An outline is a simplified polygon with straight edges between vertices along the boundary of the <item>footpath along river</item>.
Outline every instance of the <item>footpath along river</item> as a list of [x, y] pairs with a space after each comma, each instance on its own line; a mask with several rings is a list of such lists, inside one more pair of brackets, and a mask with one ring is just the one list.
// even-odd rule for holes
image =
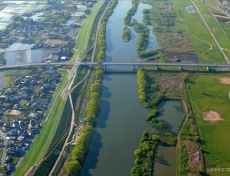
[[[148, 112], [139, 101], [138, 97], [137, 82], [137, 76], [133, 73], [108, 73], [109, 71], [121, 69], [126, 70], [132, 70], [132, 68], [127, 68], [108, 67], [103, 82], [103, 89], [101, 99], [101, 109], [97, 120], [97, 124], [91, 142], [91, 146], [86, 158], [85, 163], [82, 169], [81, 176], [126, 176], [130, 175], [130, 171], [134, 164], [134, 152], [137, 148], [141, 138], [143, 131], [148, 130], [152, 132], [158, 132], [146, 122], [145, 118]], [[122, 39], [122, 33], [124, 26], [124, 18], [127, 12], [131, 7], [131, 1], [119, 1], [119, 2], [115, 9], [113, 14], [109, 19], [106, 29], [106, 39], [107, 45], [106, 58], [106, 62], [137, 62], [139, 59], [136, 50], [136, 43], [138, 35], [131, 26], [131, 40], [125, 43]], [[176, 166], [176, 151], [175, 147], [159, 147], [157, 154], [157, 158], [154, 165], [154, 175], [164, 176], [170, 172], [175, 174]], [[175, 106], [181, 106], [179, 102], [162, 102], [161, 106], [163, 107], [165, 111], [161, 113], [159, 118], [165, 120], [173, 132], [177, 132], [177, 129], [183, 119], [184, 113], [176, 110]], [[133, 18], [141, 22], [143, 17], [142, 10], [145, 8], [149, 8], [152, 6], [140, 3], [137, 12]], [[150, 32], [149, 36], [150, 40], [147, 49], [158, 49], [158, 44], [154, 35]], [[168, 172], [162, 173], [162, 168]]]

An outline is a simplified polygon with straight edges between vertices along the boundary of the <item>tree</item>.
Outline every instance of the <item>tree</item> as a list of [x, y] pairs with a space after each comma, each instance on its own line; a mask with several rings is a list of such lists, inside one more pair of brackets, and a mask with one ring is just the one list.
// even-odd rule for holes
[[72, 159], [75, 160], [79, 161], [82, 165], [83, 164], [85, 152], [85, 148], [84, 147], [82, 144], [77, 144], [79, 145], [75, 145], [77, 146], [73, 149], [72, 154]]
[[65, 163], [65, 167], [66, 171], [69, 176], [74, 176], [79, 175], [81, 170], [81, 166], [79, 162], [77, 161], [70, 161], [72, 162], [67, 162]]
[[102, 85], [99, 83], [95, 81], [91, 86], [91, 92], [98, 92], [100, 95], [102, 91]]
[[104, 75], [104, 72], [100, 70], [98, 70], [97, 72], [96, 70], [95, 76], [96, 74], [96, 79], [103, 79]]

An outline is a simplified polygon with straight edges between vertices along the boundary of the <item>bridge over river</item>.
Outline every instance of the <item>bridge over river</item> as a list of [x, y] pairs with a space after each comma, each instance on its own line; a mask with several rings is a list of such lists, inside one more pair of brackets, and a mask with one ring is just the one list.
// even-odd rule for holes
[[44, 63], [34, 63], [15, 65], [1, 66], [0, 69], [5, 69], [16, 68], [34, 66], [40, 66], [59, 65], [78, 65], [87, 66], [92, 67], [90, 66], [95, 66], [100, 65], [98, 66], [103, 66], [105, 71], [107, 66], [129, 66], [133, 67], [134, 70], [136, 68], [134, 67], [145, 66], [155, 66], [157, 70], [159, 66], [173, 67], [177, 67], [180, 69], [182, 69], [184, 67], [193, 67], [198, 68], [200, 67], [207, 68], [208, 71], [211, 68], [230, 68], [230, 64], [205, 64], [197, 63], [199, 64], [193, 63], [166, 63], [140, 62], [46, 62]]

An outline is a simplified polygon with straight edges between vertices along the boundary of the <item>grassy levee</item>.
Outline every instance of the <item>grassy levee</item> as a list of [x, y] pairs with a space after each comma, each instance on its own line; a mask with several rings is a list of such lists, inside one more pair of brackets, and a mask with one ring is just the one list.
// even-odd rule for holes
[[[55, 102], [51, 112], [47, 121], [43, 126], [39, 133], [32, 144], [29, 150], [26, 154], [23, 160], [17, 169], [14, 174], [16, 176], [20, 175], [24, 175], [27, 170], [32, 166], [38, 163], [46, 151], [47, 147], [49, 144], [54, 132], [64, 104], [64, 100], [59, 96]], [[58, 86], [55, 93], [59, 92], [65, 83], [65, 81], [68, 75], [68, 72], [63, 72], [63, 76], [62, 81]]]
[[[230, 106], [229, 95], [230, 85], [223, 85], [218, 82], [218, 78], [228, 77], [230, 76], [219, 74], [206, 74], [204, 75], [195, 75], [190, 77], [186, 82], [186, 86], [188, 90], [189, 95], [197, 125], [201, 135], [202, 141], [202, 147], [204, 155], [206, 169], [211, 168], [230, 168], [230, 162], [229, 160], [230, 156], [230, 152], [229, 148], [230, 144], [230, 110]], [[220, 113], [223, 120], [217, 121], [215, 123], [211, 123], [203, 120], [203, 113], [211, 110], [216, 111]], [[211, 175], [216, 175], [220, 174], [220, 172], [207, 172]], [[229, 175], [229, 172], [222, 172], [221, 175]]]
[[[199, 9], [199, 10], [209, 27], [217, 40], [222, 48], [230, 50], [230, 41], [228, 37], [217, 21], [212, 15], [206, 6], [203, 2], [198, 0], [194, 0], [194, 1]], [[229, 56], [230, 56], [228, 53], [228, 55], [226, 54], [229, 59], [230, 59]]]
[[188, 13], [188, 12], [185, 7], [193, 5], [190, 1], [191, 0], [183, 0], [185, 1], [177, 0], [172, 0], [173, 2], [173, 8], [176, 12], [177, 14], [177, 18], [175, 22], [176, 27], [181, 30], [185, 31], [187, 38], [191, 41], [194, 46], [196, 53], [199, 58], [201, 63], [226, 63], [217, 46], [211, 35], [210, 35], [203, 22], [198, 13]]
[[93, 46], [95, 38], [97, 27], [99, 21], [101, 16], [103, 13], [107, 5], [105, 1], [104, 2], [102, 6], [101, 6], [96, 16], [95, 15], [95, 20], [93, 22], [90, 33], [88, 42], [87, 46], [87, 50], [88, 49]]
[[59, 97], [56, 101], [52, 110], [50, 117], [41, 130], [39, 135], [38, 135], [33, 143], [30, 148], [20, 165], [14, 174], [15, 176], [20, 175], [24, 175], [24, 173], [28, 170], [30, 166], [37, 164], [40, 160], [45, 152], [46, 149], [52, 137], [55, 130], [56, 124], [55, 122], [57, 122], [59, 117], [61, 113], [62, 107], [64, 103], [64, 101]]
[[34, 176], [39, 175], [37, 176], [43, 175], [47, 175], [50, 171], [55, 163], [56, 159], [58, 158], [58, 154], [54, 154], [55, 150], [61, 150], [61, 148], [65, 140], [67, 133], [70, 120], [71, 111], [70, 102], [67, 100], [64, 107], [60, 121], [56, 130], [56, 132], [53, 137], [52, 141], [49, 147], [49, 150], [47, 151], [43, 161], [42, 162], [36, 171], [35, 170]]
[[224, 22], [220, 22], [220, 23], [222, 27], [229, 36], [230, 34], [230, 29], [226, 23]]
[[91, 14], [87, 16], [87, 17], [83, 22], [82, 26], [78, 34], [77, 42], [76, 43], [75, 48], [81, 55], [82, 53], [85, 49], [87, 45], [88, 39], [91, 29], [91, 27], [95, 18], [95, 17], [97, 14], [102, 5], [103, 5], [104, 1], [105, 0], [100, 0], [92, 9]]
[[206, 0], [207, 3], [217, 8], [218, 8], [217, 3], [215, 0]]

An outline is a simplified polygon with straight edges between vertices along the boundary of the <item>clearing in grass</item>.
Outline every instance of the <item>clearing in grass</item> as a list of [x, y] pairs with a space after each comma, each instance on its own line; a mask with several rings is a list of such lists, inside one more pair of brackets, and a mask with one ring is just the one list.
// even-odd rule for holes
[[213, 110], [207, 112], [203, 112], [203, 120], [208, 121], [211, 123], [214, 123], [220, 120], [224, 120], [225, 119], [221, 118], [221, 114], [216, 111], [211, 111]]
[[222, 78], [218, 78], [217, 81], [218, 83], [223, 84], [230, 84], [230, 78], [226, 77]]

